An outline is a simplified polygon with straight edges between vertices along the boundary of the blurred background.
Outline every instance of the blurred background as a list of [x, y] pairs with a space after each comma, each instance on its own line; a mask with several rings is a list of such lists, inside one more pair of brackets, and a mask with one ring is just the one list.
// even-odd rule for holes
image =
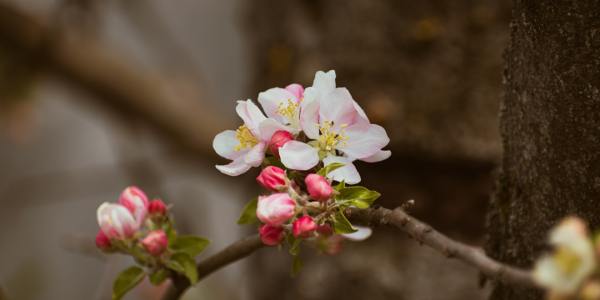
[[[0, 215], [0, 299], [109, 299], [113, 277], [131, 262], [127, 256], [103, 255], [94, 248], [97, 206], [106, 201], [115, 201], [123, 188], [132, 184], [172, 204], [180, 232], [206, 236], [213, 242], [202, 258], [257, 230], [234, 224], [245, 202], [259, 192], [254, 180], [256, 169], [238, 178], [230, 178], [213, 169], [215, 164], [225, 162], [213, 153], [211, 145], [214, 134], [240, 124], [234, 110], [236, 99], [256, 99], [259, 91], [296, 82], [308, 86], [317, 70], [336, 69], [338, 86], [347, 86], [374, 123], [384, 126], [391, 138], [392, 157], [381, 164], [358, 164], [365, 185], [384, 194], [378, 204], [392, 208], [412, 198], [417, 202], [410, 212], [453, 238], [475, 245], [483, 243], [486, 206], [494, 185], [493, 172], [502, 154], [497, 119], [502, 92], [502, 52], [508, 40], [510, 5], [508, 0], [407, 1], [403, 0], [292, 0], [229, 0], [0, 0]], [[184, 296], [188, 299], [485, 299], [489, 288], [481, 287], [476, 271], [414, 242], [398, 231], [381, 228], [365, 243], [346, 243], [341, 254], [331, 257], [316, 254], [311, 248], [303, 252], [305, 267], [298, 277], [289, 277], [291, 259], [284, 250], [264, 249], [206, 278]], [[144, 283], [125, 299], [159, 299], [163, 288]]]

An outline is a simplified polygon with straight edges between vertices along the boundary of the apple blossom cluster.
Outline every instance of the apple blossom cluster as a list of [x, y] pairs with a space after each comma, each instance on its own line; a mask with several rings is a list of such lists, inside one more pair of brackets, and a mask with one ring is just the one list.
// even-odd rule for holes
[[144, 192], [139, 188], [132, 186], [125, 189], [121, 194], [117, 203], [103, 203], [97, 210], [97, 216], [100, 229], [96, 237], [96, 246], [106, 253], [120, 253], [132, 256], [139, 266], [132, 266], [123, 271], [115, 281], [113, 287], [113, 299], [119, 299], [128, 291], [144, 279], [147, 275], [153, 284], [158, 285], [175, 273], [185, 276], [193, 283], [198, 280], [194, 257], [200, 253], [209, 244], [208, 240], [193, 236], [179, 236], [175, 230], [172, 218], [168, 213], [168, 208], [162, 200], [158, 199], [150, 201]]
[[539, 259], [536, 263], [533, 272], [533, 278], [538, 284], [548, 290], [547, 298], [555, 300], [580, 299], [589, 300], [600, 300], [600, 271], [598, 263], [600, 256], [600, 240], [591, 238], [586, 225], [581, 219], [574, 217], [568, 217], [550, 231], [549, 243], [554, 247], [553, 251]]
[[389, 143], [389, 138], [384, 128], [371, 122], [346, 88], [336, 87], [334, 70], [327, 72], [317, 71], [312, 86], [305, 88], [299, 84], [291, 84], [284, 88], [272, 88], [259, 94], [258, 98], [262, 111], [252, 100], [238, 101], [236, 111], [244, 123], [235, 130], [227, 130], [218, 134], [213, 141], [213, 147], [219, 155], [232, 161], [228, 164], [215, 166], [218, 170], [227, 175], [236, 176], [244, 173], [254, 166], [263, 168], [256, 180], [271, 193], [260, 196], [246, 206], [238, 223], [250, 223], [256, 219], [261, 222], [259, 233], [264, 244], [271, 246], [287, 243], [292, 254], [297, 254], [299, 243], [304, 240], [315, 241], [327, 254], [339, 251], [340, 241], [346, 238], [364, 239], [370, 235], [370, 228], [355, 228], [344, 215], [344, 210], [349, 207], [368, 208], [380, 194], [359, 186], [346, 186], [359, 183], [361, 178], [354, 163], [360, 161], [372, 163], [384, 160], [391, 156], [391, 151], [382, 149]]

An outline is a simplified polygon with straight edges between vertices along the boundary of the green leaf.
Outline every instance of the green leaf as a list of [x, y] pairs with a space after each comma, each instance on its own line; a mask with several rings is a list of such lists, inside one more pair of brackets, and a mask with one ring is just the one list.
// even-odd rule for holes
[[344, 189], [346, 187], [345, 182], [346, 181], [341, 181], [341, 182], [334, 186], [333, 187], [335, 191], [340, 192], [340, 190]]
[[182, 252], [187, 254], [191, 257], [195, 257], [205, 249], [209, 245], [210, 241], [206, 239], [200, 237], [192, 236], [179, 236], [170, 246], [171, 249], [176, 252]]
[[288, 236], [290, 236], [288, 240], [289, 246], [289, 253], [294, 256], [297, 256], [300, 252], [300, 245], [302, 241], [302, 239], [300, 238], [296, 238], [291, 235]]
[[339, 234], [352, 233], [357, 231], [341, 211], [338, 211], [334, 216], [334, 223], [333, 225], [335, 233]]
[[195, 260], [189, 255], [185, 253], [179, 252], [181, 253], [176, 253], [170, 257], [170, 259], [166, 264], [169, 268], [177, 272], [186, 276], [192, 285], [198, 281], [198, 277]]
[[241, 225], [248, 224], [254, 224], [258, 223], [257, 216], [256, 218], [256, 213], [258, 198], [254, 198], [249, 202], [245, 205], [239, 218], [237, 222], [237, 224]]
[[301, 270], [303, 266], [303, 263], [299, 256], [300, 255], [294, 255], [293, 258], [291, 274], [292, 276], [296, 276]]
[[153, 285], [158, 285], [160, 284], [169, 277], [170, 273], [170, 271], [166, 269], [160, 269], [150, 275], [149, 277], [150, 281]]
[[135, 266], [133, 266], [128, 268], [121, 272], [115, 280], [113, 284], [113, 290], [112, 299], [117, 300], [121, 299], [127, 292], [133, 288], [142, 281], [146, 274], [144, 272], [142, 268]]
[[339, 190], [339, 194], [335, 196], [337, 202], [347, 202], [348, 205], [352, 205], [358, 208], [363, 209], [370, 207], [373, 202], [380, 197], [380, 193], [373, 191], [361, 186], [353, 186], [351, 187], [345, 187]]
[[317, 173], [317, 174], [322, 176], [326, 176], [331, 172], [339, 168], [344, 166], [344, 164], [342, 163], [332, 163], [320, 169]]

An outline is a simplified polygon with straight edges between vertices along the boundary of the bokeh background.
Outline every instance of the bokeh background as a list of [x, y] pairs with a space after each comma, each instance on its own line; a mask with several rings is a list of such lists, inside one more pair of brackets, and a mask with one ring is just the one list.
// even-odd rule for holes
[[[378, 204], [392, 208], [412, 198], [417, 202], [410, 212], [453, 238], [475, 245], [483, 243], [486, 206], [494, 185], [493, 174], [501, 155], [498, 121], [499, 100], [502, 94], [502, 52], [508, 41], [510, 6], [509, 0], [406, 1], [402, 0], [296, 0], [288, 1], [266, 0], [0, 0], [0, 299], [109, 299], [113, 277], [131, 262], [128, 257], [103, 255], [94, 248], [97, 206], [104, 201], [116, 201], [121, 189], [133, 184], [171, 203], [181, 232], [209, 237], [213, 243], [201, 258], [256, 230], [234, 224], [245, 202], [259, 192], [254, 182], [255, 170], [238, 178], [229, 178], [213, 168], [221, 162], [210, 146], [214, 134], [239, 124], [234, 108], [236, 99], [255, 99], [260, 91], [294, 82], [309, 86], [316, 70], [336, 69], [338, 86], [346, 86], [374, 122], [385, 126], [391, 139], [392, 158], [380, 164], [358, 164], [365, 185], [384, 194]], [[368, 242], [345, 244], [342, 254], [332, 257], [315, 254], [310, 248], [303, 251], [306, 266], [298, 277], [290, 278], [291, 259], [284, 250], [264, 249], [206, 278], [184, 296], [191, 299], [484, 299], [488, 292], [474, 269], [443, 257], [394, 230], [378, 229]], [[159, 299], [164, 286], [156, 288], [145, 282], [125, 299]]]

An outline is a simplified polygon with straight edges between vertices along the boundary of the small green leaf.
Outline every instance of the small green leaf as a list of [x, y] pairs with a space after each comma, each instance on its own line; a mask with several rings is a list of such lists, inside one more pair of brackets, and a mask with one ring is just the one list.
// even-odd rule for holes
[[351, 187], [345, 187], [339, 190], [339, 194], [335, 197], [336, 202], [346, 202], [350, 205], [356, 206], [357, 208], [364, 209], [369, 208], [376, 199], [380, 197], [380, 193], [373, 191], [361, 186], [353, 186]]
[[256, 213], [258, 198], [254, 198], [249, 202], [245, 205], [239, 218], [237, 222], [237, 224], [241, 225], [248, 224], [254, 224], [258, 223], [257, 216], [256, 218]]
[[192, 236], [179, 236], [170, 246], [171, 249], [176, 252], [182, 252], [187, 254], [191, 257], [195, 257], [205, 249], [209, 245], [210, 241], [206, 239], [200, 237]]
[[339, 168], [344, 166], [344, 164], [342, 163], [332, 163], [320, 169], [317, 173], [317, 174], [322, 176], [326, 176], [331, 172]]
[[341, 211], [338, 211], [334, 216], [334, 225], [333, 223], [335, 233], [340, 234], [352, 233], [357, 231]]
[[344, 189], [346, 187], [345, 182], [346, 181], [342, 181], [333, 187], [335, 191], [340, 192], [340, 190]]
[[113, 288], [112, 299], [117, 300], [121, 299], [127, 292], [133, 288], [142, 281], [146, 274], [144, 272], [141, 268], [136, 266], [132, 266], [121, 272], [115, 280], [113, 284]]
[[303, 266], [303, 263], [299, 256], [300, 255], [294, 255], [293, 258], [291, 274], [292, 276], [296, 276], [301, 270]]
[[195, 260], [192, 257], [185, 253], [180, 252], [175, 254], [171, 256], [170, 260], [166, 262], [167, 267], [177, 272], [186, 276], [192, 285], [198, 281], [198, 277]]
[[166, 280], [169, 276], [170, 271], [166, 269], [160, 269], [150, 275], [149, 277], [150, 281], [153, 285], [159, 285]]

